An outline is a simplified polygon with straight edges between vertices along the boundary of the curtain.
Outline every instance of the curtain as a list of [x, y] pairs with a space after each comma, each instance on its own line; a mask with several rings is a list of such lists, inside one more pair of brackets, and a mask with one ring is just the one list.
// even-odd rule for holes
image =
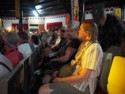
[[47, 23], [47, 29], [58, 29], [62, 28], [62, 22], [55, 22], [51, 23]]

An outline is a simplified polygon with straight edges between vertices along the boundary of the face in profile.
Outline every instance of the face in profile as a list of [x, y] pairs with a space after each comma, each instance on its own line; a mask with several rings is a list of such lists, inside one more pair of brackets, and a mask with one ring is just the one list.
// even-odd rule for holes
[[86, 32], [85, 32], [83, 24], [80, 26], [79, 32], [78, 30], [78, 36], [80, 40], [84, 40], [86, 36]]

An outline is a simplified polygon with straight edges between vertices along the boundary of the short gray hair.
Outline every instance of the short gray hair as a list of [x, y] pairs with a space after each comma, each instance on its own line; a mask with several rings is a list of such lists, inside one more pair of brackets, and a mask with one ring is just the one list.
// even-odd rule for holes
[[3, 38], [5, 42], [6, 42], [9, 47], [13, 47], [18, 45], [17, 44], [19, 40], [19, 38], [17, 34], [13, 32], [9, 32], [5, 34], [4, 34]]

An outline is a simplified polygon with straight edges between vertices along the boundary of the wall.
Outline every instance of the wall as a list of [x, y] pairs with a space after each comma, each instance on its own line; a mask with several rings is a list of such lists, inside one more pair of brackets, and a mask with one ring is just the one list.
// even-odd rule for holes
[[[65, 15], [50, 16], [46, 17], [29, 17], [24, 20], [23, 19], [23, 23], [28, 24], [29, 31], [31, 29], [35, 29], [33, 30], [38, 29], [39, 29], [39, 25], [44, 25], [45, 30], [46, 29], [46, 25], [47, 23], [58, 22], [62, 22], [63, 27], [66, 28], [67, 27], [66, 20], [67, 19], [65, 19], [67, 15], [63, 14]], [[11, 24], [14, 24], [12, 23], [17, 24], [19, 23], [19, 20], [14, 17], [8, 17], [3, 19], [3, 23], [4, 29], [11, 30]]]
[[[3, 28], [7, 30], [11, 31], [12, 27], [11, 29], [12, 24], [18, 24], [19, 22], [19, 20], [13, 17], [12, 18], [8, 17], [10, 18], [3, 18]], [[28, 24], [28, 21], [27, 20], [23, 20], [24, 25], [25, 24]]]
[[43, 30], [39, 30], [39, 27], [42, 23], [44, 26], [45, 20], [45, 18], [43, 17], [28, 17], [28, 25], [29, 31], [36, 31], [37, 30], [41, 31]]
[[47, 23], [58, 22], [62, 22], [63, 27], [62, 25], [62, 27], [66, 28], [67, 26], [65, 21], [65, 17], [63, 16], [53, 16], [49, 17], [46, 17], [45, 20], [45, 30], [46, 28]]

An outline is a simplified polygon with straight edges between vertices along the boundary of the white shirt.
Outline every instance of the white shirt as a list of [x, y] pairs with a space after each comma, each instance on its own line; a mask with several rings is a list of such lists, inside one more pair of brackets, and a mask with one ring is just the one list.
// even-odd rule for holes
[[25, 44], [20, 44], [18, 47], [19, 52], [21, 52], [24, 58], [25, 58], [31, 55], [32, 51], [30, 46], [29, 43], [23, 43]]
[[[0, 62], [5, 64], [7, 66], [12, 70], [13, 68], [13, 66], [10, 60], [0, 53]], [[0, 64], [0, 78], [10, 72], [9, 71], [7, 68]]]
[[[90, 94], [94, 94], [94, 93], [96, 86], [97, 82], [97, 78], [99, 75], [101, 68], [102, 63], [103, 53], [101, 46], [97, 43], [94, 43], [92, 44], [85, 50], [84, 55], [83, 53], [80, 59], [80, 62], [81, 63], [77, 64], [76, 68], [77, 68], [75, 72], [74, 71], [74, 75], [78, 74], [79, 72], [79, 68], [82, 68], [94, 70], [91, 72], [89, 79], [88, 77], [88, 80], [84, 81], [84, 80], [81, 82], [73, 84], [73, 86], [82, 91], [85, 91], [86, 88], [89, 84]], [[86, 46], [90, 43], [88, 41], [84, 46]], [[82, 52], [82, 48], [79, 52]]]

